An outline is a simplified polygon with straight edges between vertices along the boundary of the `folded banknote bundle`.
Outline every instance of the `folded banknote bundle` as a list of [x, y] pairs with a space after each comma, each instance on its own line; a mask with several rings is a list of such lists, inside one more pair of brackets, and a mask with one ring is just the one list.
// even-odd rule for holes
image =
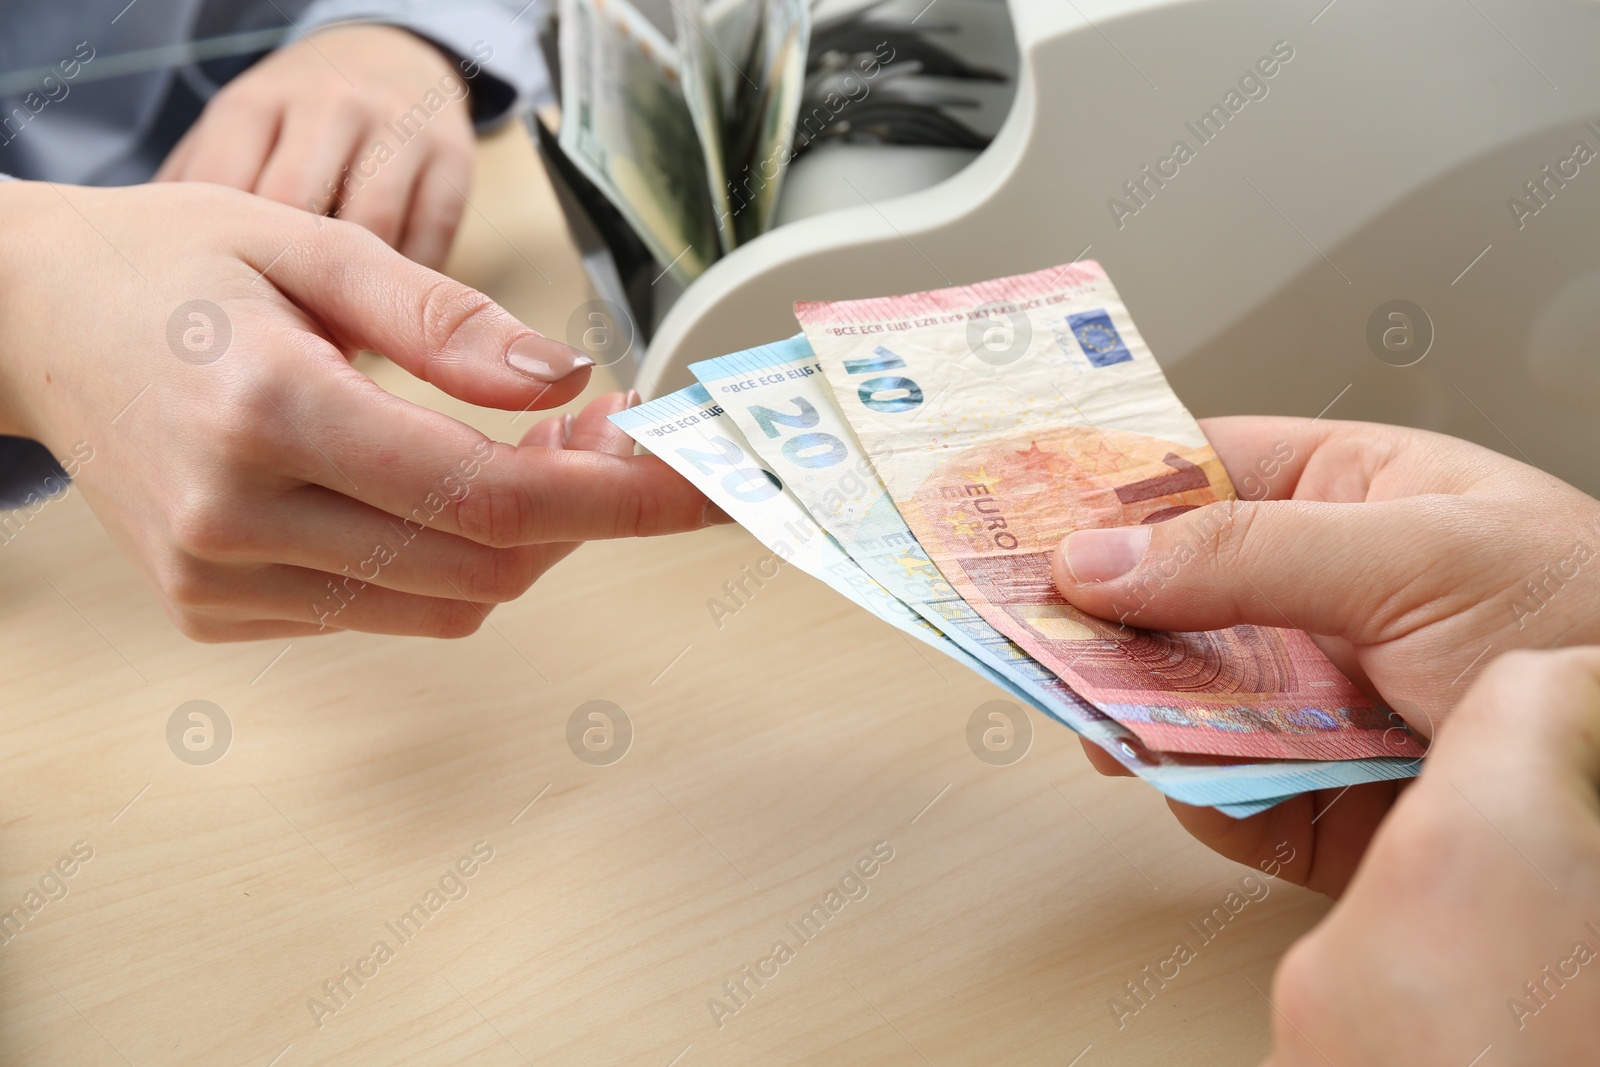
[[1227, 472], [1194, 419], [1175, 395], [1104, 272], [1090, 260], [1035, 273], [908, 296], [798, 304], [799, 336], [692, 365], [699, 384], [615, 415], [613, 421], [701, 489], [770, 549], [892, 625], [979, 673], [1015, 697], [1072, 728], [1170, 797], [1243, 817], [1304, 791], [1415, 775], [1425, 749], [1398, 717], [1363, 695], [1301, 631], [1252, 626], [1197, 633], [1162, 633], [1087, 615], [1060, 597], [1049, 564], [1057, 544], [1074, 530], [1158, 522], [1235, 496]]

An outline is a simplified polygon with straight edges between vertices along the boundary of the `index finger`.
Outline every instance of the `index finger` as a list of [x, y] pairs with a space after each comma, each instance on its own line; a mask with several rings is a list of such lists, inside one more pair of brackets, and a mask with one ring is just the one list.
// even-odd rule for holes
[[363, 227], [340, 220], [320, 220], [320, 230], [296, 226], [300, 239], [284, 247], [281, 230], [247, 234], [241, 258], [271, 281], [283, 295], [316, 320], [329, 338], [345, 349], [373, 348], [414, 375], [469, 403], [511, 410], [553, 407], [573, 399], [585, 386], [593, 359], [567, 345], [538, 334], [481, 293], [404, 258]]
[[728, 521], [698, 490], [655, 456], [618, 456], [603, 452], [499, 447], [506, 450], [505, 463], [476, 497], [470, 496], [458, 504], [454, 521], [464, 534], [491, 546], [647, 536], [683, 532]]
[[328, 349], [330, 374], [300, 388], [300, 402], [271, 402], [270, 414], [280, 415], [293, 431], [282, 436], [287, 473], [362, 501], [410, 523], [453, 533], [492, 547], [663, 534], [693, 530], [720, 520], [720, 515], [691, 484], [656, 458], [499, 443], [443, 414], [408, 403], [386, 392]]
[[1245, 500], [1292, 499], [1308, 461], [1327, 440], [1337, 424], [1305, 418], [1270, 416], [1224, 416], [1197, 420], [1225, 467], [1238, 495]]
[[1500, 474], [1507, 466], [1531, 472], [1535, 469], [1478, 445], [1427, 430], [1379, 423], [1270, 416], [1235, 416], [1198, 420], [1227, 470], [1240, 498], [1252, 500], [1302, 499], [1346, 503], [1441, 492], [1465, 493], [1478, 484], [1489, 484], [1493, 493], [1502, 493], [1498, 476], [1485, 483], [1486, 476]]

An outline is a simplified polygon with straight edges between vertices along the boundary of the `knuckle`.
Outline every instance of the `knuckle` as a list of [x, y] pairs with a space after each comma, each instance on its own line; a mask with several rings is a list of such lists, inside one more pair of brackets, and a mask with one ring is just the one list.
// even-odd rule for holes
[[168, 524], [173, 546], [183, 555], [196, 559], [220, 559], [234, 556], [249, 546], [248, 523], [238, 522], [236, 509], [226, 505], [207, 489], [188, 492], [168, 513]]
[[171, 532], [173, 547], [185, 557], [208, 558], [224, 555], [234, 544], [234, 534], [229, 530], [230, 522], [226, 509], [219, 508], [209, 492], [191, 491], [166, 514], [166, 525]]
[[533, 510], [527, 507], [523, 497], [512, 489], [484, 486], [468, 494], [455, 504], [456, 525], [463, 535], [479, 544], [498, 549], [514, 547], [539, 540]]
[[228, 640], [225, 629], [214, 620], [188, 611], [169, 609], [167, 613], [177, 629], [186, 637], [198, 643], [215, 644]]
[[183, 615], [189, 615], [200, 609], [211, 606], [217, 598], [216, 584], [209, 569], [197, 559], [179, 554], [159, 567], [157, 582], [164, 600], [169, 609]]
[[[419, 194], [426, 217], [434, 219], [453, 228], [465, 212], [466, 202], [458, 190], [470, 184], [470, 173], [438, 182], [425, 182]], [[470, 143], [466, 150], [471, 151]]]
[[422, 234], [430, 234], [441, 242], [447, 244], [461, 223], [464, 207], [458, 200], [446, 197], [434, 196], [423, 200], [419, 207], [418, 218], [414, 225]]
[[1273, 1005], [1288, 1024], [1303, 1032], [1313, 1024], [1328, 1002], [1321, 982], [1329, 964], [1322, 937], [1314, 933], [1296, 942], [1281, 960], [1273, 982]]
[[615, 521], [617, 530], [625, 536], [647, 536], [669, 530], [672, 526], [670, 510], [665, 500], [655, 492], [643, 492], [635, 494], [625, 494], [616, 506]]
[[344, 85], [336, 91], [336, 95], [332, 102], [332, 111], [336, 121], [347, 126], [358, 126], [363, 124], [374, 110], [366, 94], [355, 88]]
[[[323, 218], [323, 231], [330, 246], [327, 254], [335, 257], [356, 259], [378, 252], [384, 244], [365, 226], [338, 215], [331, 215]], [[358, 201], [351, 200], [352, 205]]]
[[618, 499], [611, 502], [604, 510], [597, 513], [596, 536], [628, 537], [643, 536], [652, 528], [646, 524], [652, 507], [640, 499]]
[[377, 235], [398, 235], [402, 221], [401, 206], [389, 199], [371, 199], [365, 204], [353, 200], [350, 205], [353, 210], [352, 221], [358, 222]]
[[[1485, 873], [1480, 815], [1462, 802], [1459, 795], [1446, 795], [1438, 790], [1413, 790], [1401, 799], [1405, 807], [1386, 820], [1381, 836], [1371, 847], [1379, 850], [1370, 864], [1364, 864], [1369, 891], [1389, 896], [1414, 894], [1416, 899], [1446, 900], [1459, 895], [1461, 886], [1478, 884]], [[1480, 795], [1487, 817], [1498, 821], [1505, 816]]]
[[450, 349], [460, 333], [475, 321], [493, 318], [499, 311], [498, 306], [484, 294], [443, 276], [434, 279], [422, 296], [419, 309], [420, 323], [420, 335], [427, 350], [431, 353], [443, 353]]
[[486, 620], [486, 614], [475, 604], [468, 602], [440, 600], [433, 603], [426, 611], [421, 623], [421, 632], [425, 635], [443, 639], [456, 639], [470, 636], [478, 631]]
[[246, 465], [261, 448], [264, 427], [266, 423], [266, 412], [260, 410], [264, 405], [245, 400], [238, 404], [226, 404], [224, 410], [219, 411], [210, 435], [212, 456], [220, 469], [230, 471]]
[[442, 175], [458, 188], [465, 188], [471, 181], [473, 175], [475, 136], [471, 122], [464, 122], [459, 125], [441, 129], [437, 139], [438, 157], [436, 165], [442, 168]]
[[279, 169], [272, 169], [262, 176], [255, 191], [261, 197], [272, 202], [298, 208], [302, 206], [300, 197], [307, 185], [300, 175]]
[[[589, 454], [566, 452], [554, 454], [551, 461], [566, 464], [584, 471], [594, 478], [595, 491], [586, 510], [593, 520], [585, 526], [592, 528], [596, 537], [640, 537], [675, 532], [696, 525], [685, 522], [677, 507], [677, 499], [671, 488], [630, 478], [614, 458]], [[558, 514], [571, 506], [553, 493], [538, 501], [540, 514]]]
[[535, 555], [529, 548], [519, 547], [508, 549], [499, 549], [463, 557], [459, 562], [456, 585], [470, 599], [494, 603], [504, 603], [517, 599], [533, 585], [538, 576]]
[[217, 465], [225, 471], [255, 466], [263, 455], [271, 454], [273, 442], [285, 420], [286, 397], [274, 398], [273, 394], [281, 392], [279, 383], [269, 376], [252, 371], [223, 391], [216, 399], [207, 422], [208, 447]]
[[1251, 534], [1259, 512], [1258, 503], [1251, 501], [1232, 499], [1211, 505], [1216, 510], [1207, 520], [1207, 528], [1214, 528], [1217, 534], [1206, 539], [1208, 562], [1216, 568], [1219, 574], [1244, 573], [1241, 569], [1250, 562], [1256, 550], [1258, 537]]

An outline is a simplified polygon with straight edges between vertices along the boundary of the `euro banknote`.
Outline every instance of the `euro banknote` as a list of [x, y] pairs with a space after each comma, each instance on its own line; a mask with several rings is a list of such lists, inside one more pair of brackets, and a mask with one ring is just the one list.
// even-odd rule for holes
[[709, 397], [734, 422], [746, 446], [773, 471], [817, 523], [874, 579], [977, 659], [1014, 684], [1033, 706], [1095, 742], [1128, 768], [1174, 798], [1195, 804], [1219, 804], [1237, 816], [1266, 806], [1292, 791], [1407, 776], [1408, 770], [1397, 760], [1259, 762], [1227, 765], [1212, 758], [1152, 752], [1122, 726], [1100, 712], [985, 621], [941, 575], [899, 513], [856, 438], [837, 409], [816, 355], [801, 336], [691, 365]]
[[1088, 261], [1027, 275], [900, 297], [797, 305], [796, 312], [842, 412], [905, 522], [949, 584], [993, 627], [1155, 751], [1237, 757], [1328, 760], [1420, 756], [1424, 749], [1396, 717], [1374, 703], [1337, 670], [1303, 632], [1251, 626], [1199, 633], [1155, 633], [1092, 617], [1067, 604], [1054, 587], [1049, 560], [1059, 542], [1076, 529], [1156, 522], [1234, 495], [1226, 472], [1198, 426], [1170, 388], [1101, 267]]
[[834, 406], [814, 355], [803, 336], [691, 365], [690, 370], [738, 429], [747, 447], [775, 474], [815, 522], [828, 532], [867, 574], [971, 654], [1000, 670], [1020, 670], [1030, 665], [1038, 675], [1035, 697], [1048, 701], [1054, 691], [1063, 691], [1062, 701], [1081, 706], [1082, 700], [984, 621], [945, 580], [905, 524]]
[[612, 415], [611, 420], [690, 481], [783, 561], [826, 583], [856, 604], [913, 638], [1013, 691], [1011, 684], [981, 664], [867, 574], [814, 520], [782, 484], [748, 449], [733, 422], [701, 386], [692, 387]]

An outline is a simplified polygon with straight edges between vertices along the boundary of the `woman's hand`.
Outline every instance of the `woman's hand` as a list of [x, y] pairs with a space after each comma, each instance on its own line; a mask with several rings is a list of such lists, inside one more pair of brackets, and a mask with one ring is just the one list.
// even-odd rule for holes
[[[1502, 651], [1600, 641], [1600, 503], [1546, 473], [1475, 445], [1428, 432], [1381, 425], [1280, 418], [1241, 417], [1205, 420], [1202, 424], [1244, 500], [1198, 509], [1166, 522], [1132, 529], [1078, 531], [1065, 540], [1055, 562], [1056, 582], [1066, 598], [1085, 611], [1140, 627], [1204, 631], [1244, 623], [1308, 630], [1339, 667], [1430, 738], [1477, 671]], [[1284, 876], [1334, 896], [1343, 889], [1378, 822], [1403, 787], [1390, 782], [1297, 796], [1257, 816], [1236, 821], [1211, 809], [1171, 805], [1190, 832], [1227, 857], [1255, 866], [1286, 840], [1298, 855]], [[1090, 751], [1102, 771], [1110, 760]]]
[[[236, 640], [344, 629], [441, 636], [470, 634], [492, 604], [517, 597], [578, 540], [690, 530], [720, 518], [699, 493], [657, 460], [609, 447], [588, 451], [559, 448], [555, 422], [536, 428], [526, 448], [494, 443], [466, 425], [388, 394], [349, 364], [347, 356], [370, 347], [462, 400], [512, 411], [570, 402], [587, 383], [587, 357], [531, 331], [483, 295], [402, 258], [367, 231], [211, 185], [165, 185], [100, 190], [9, 182], [0, 192], [0, 430], [39, 438], [59, 456], [78, 457], [77, 486], [120, 546], [138, 563], [180, 629], [199, 640]], [[598, 400], [572, 425], [579, 446], [595, 437], [591, 426], [621, 402]]]
[[364, 226], [411, 259], [436, 269], [442, 265], [461, 217], [472, 176], [473, 136], [466, 81], [439, 49], [405, 30], [382, 25], [350, 24], [320, 30], [273, 53], [223, 87], [159, 169], [156, 181], [199, 181], [226, 185], [320, 214], [333, 214]]
[[1600, 822], [1600, 648], [1505, 655], [1490, 664], [1452, 715], [1425, 769], [1379, 830], [1345, 896], [1325, 919], [1286, 954], [1274, 982], [1274, 1045], [1269, 1067], [1339, 1067], [1594, 1064], [1600, 1058]]

